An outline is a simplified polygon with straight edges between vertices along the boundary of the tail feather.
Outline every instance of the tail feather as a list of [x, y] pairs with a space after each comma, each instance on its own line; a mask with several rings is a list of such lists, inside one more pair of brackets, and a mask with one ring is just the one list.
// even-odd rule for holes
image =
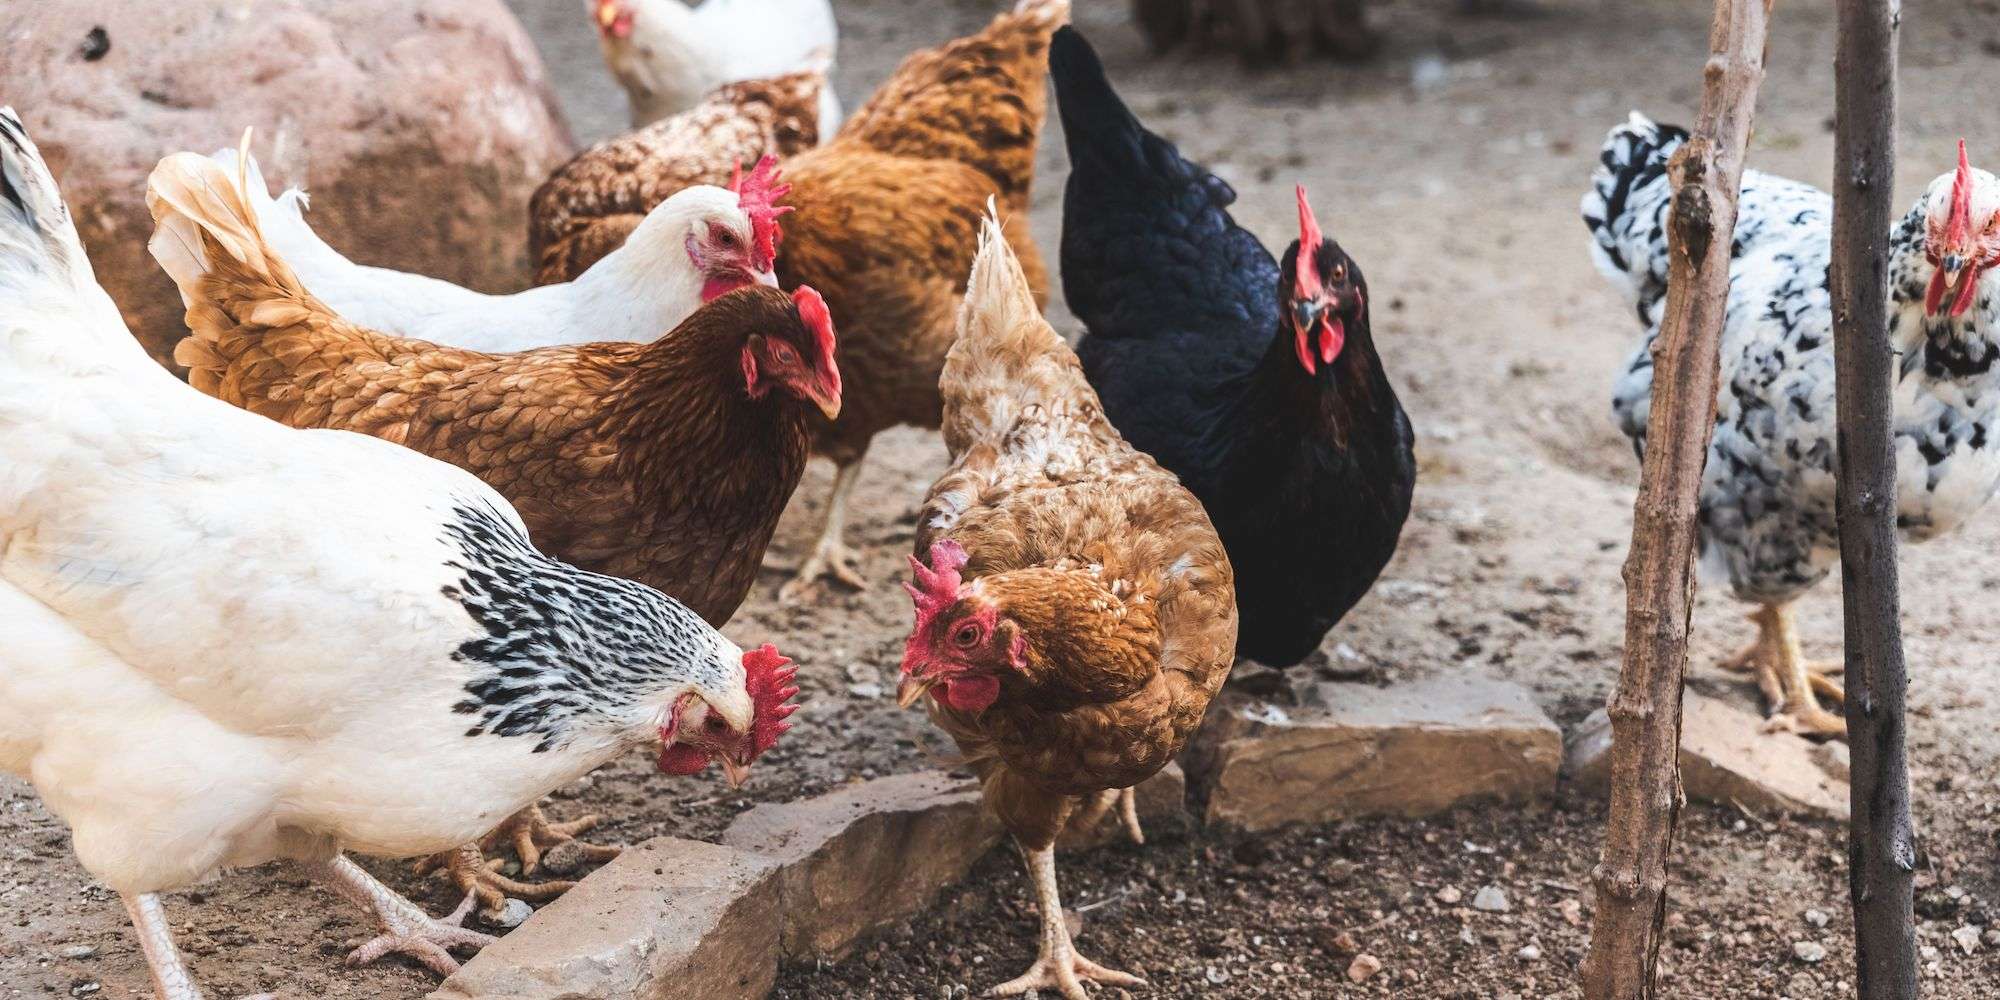
[[95, 285], [94, 274], [58, 185], [18, 115], [11, 107], [0, 107], [0, 288], [10, 289], [25, 281], [55, 279], [76, 289]]
[[[1143, 127], [1110, 84], [1101, 61], [1090, 44], [1074, 27], [1066, 26], [1055, 32], [1050, 45], [1049, 70], [1057, 98], [1058, 112], [1073, 170], [1080, 167], [1104, 178], [1119, 178], [1126, 187], [1136, 180], [1142, 183], [1154, 173], [1154, 164], [1187, 166], [1175, 150]], [[1164, 157], [1148, 146], [1163, 146], [1168, 155]]]
[[991, 440], [1005, 433], [1026, 406], [1089, 393], [1073, 352], [1042, 316], [1024, 269], [1005, 233], [995, 203], [991, 198], [956, 323], [956, 336], [940, 378], [947, 446], [957, 455], [976, 440]]
[[1583, 219], [1592, 236], [1592, 255], [1606, 276], [1629, 286], [1634, 295], [1642, 300], [1664, 289], [1667, 261], [1662, 222], [1673, 192], [1666, 174], [1671, 155], [1689, 138], [1684, 128], [1659, 124], [1634, 110], [1627, 122], [1610, 130], [1601, 151], [1599, 164], [1580, 206]]

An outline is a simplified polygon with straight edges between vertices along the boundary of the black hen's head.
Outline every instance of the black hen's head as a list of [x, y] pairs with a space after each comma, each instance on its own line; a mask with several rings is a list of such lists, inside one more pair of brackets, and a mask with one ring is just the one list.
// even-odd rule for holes
[[1329, 370], [1343, 349], [1349, 331], [1367, 323], [1366, 282], [1357, 264], [1335, 241], [1322, 235], [1308, 202], [1304, 187], [1296, 188], [1301, 237], [1286, 250], [1280, 270], [1280, 298], [1282, 322], [1292, 333], [1297, 359], [1308, 375], [1316, 375], [1324, 368]]

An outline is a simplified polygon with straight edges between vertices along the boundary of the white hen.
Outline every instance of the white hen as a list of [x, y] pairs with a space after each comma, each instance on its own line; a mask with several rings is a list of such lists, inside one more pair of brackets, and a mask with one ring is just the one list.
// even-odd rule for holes
[[[775, 245], [780, 236], [775, 199], [784, 195], [773, 161], [737, 179], [737, 191], [703, 184], [683, 189], [650, 210], [624, 243], [571, 282], [539, 286], [510, 294], [485, 294], [422, 275], [354, 263], [321, 239], [304, 218], [307, 194], [296, 186], [273, 199], [253, 157], [246, 180], [264, 237], [293, 267], [307, 289], [351, 323], [389, 333], [487, 352], [509, 352], [593, 341], [649, 342], [670, 330], [708, 300], [750, 283], [775, 286]], [[222, 150], [213, 157], [234, 175], [237, 150]]]
[[[819, 70], [831, 77], [837, 46], [837, 28], [829, 0], [709, 0], [694, 8], [679, 0], [585, 0], [596, 24], [605, 62], [629, 98], [632, 125], [639, 128], [689, 109], [717, 86], [733, 82], [779, 76], [806, 70]], [[823, 143], [837, 132], [843, 114], [831, 84], [820, 91], [819, 135]]]
[[746, 654], [675, 601], [638, 584], [583, 572], [539, 554], [508, 503], [470, 474], [391, 443], [348, 432], [294, 430], [197, 393], [148, 359], [97, 282], [52, 177], [11, 109], [0, 109], [0, 622], [0, 770], [25, 777], [70, 828], [83, 867], [126, 899], [163, 999], [199, 998], [154, 893], [187, 885], [225, 868], [289, 859], [373, 914], [383, 933], [351, 956], [360, 962], [400, 950], [445, 973], [457, 966], [447, 950], [491, 939], [426, 915], [342, 856], [343, 851], [414, 857], [464, 844], [552, 789], [634, 747], [660, 747], [662, 769], [686, 774], [714, 756], [741, 767], [782, 731], [788, 670], [769, 646]]

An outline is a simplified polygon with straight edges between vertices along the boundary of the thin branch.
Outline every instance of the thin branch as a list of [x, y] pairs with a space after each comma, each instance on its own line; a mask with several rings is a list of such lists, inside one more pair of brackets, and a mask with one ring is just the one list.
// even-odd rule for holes
[[1772, 0], [1717, 0], [1700, 112], [1691, 135], [1668, 167], [1676, 187], [1669, 228], [1670, 272], [1663, 325], [1656, 341], [1653, 394], [1631, 545], [1624, 572], [1628, 594], [1625, 657], [1620, 683], [1611, 703], [1610, 810], [1602, 856], [1593, 876], [1597, 898], [1591, 948], [1582, 971], [1587, 1000], [1637, 1000], [1654, 996], [1657, 957], [1665, 919], [1666, 866], [1682, 801], [1678, 768], [1682, 694], [1692, 602], [1698, 492], [1711, 434], [1717, 395], [1719, 343], [1726, 311], [1731, 243], [1742, 164], [1764, 66], [1766, 31]]

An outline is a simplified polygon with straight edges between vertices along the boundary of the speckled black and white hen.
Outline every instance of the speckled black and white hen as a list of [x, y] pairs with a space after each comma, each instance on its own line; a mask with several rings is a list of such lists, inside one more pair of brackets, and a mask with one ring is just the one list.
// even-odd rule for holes
[[[1826, 193], [1804, 184], [1746, 169], [1734, 239], [1716, 424], [1699, 501], [1703, 568], [1724, 574], [1740, 599], [1757, 605], [1758, 640], [1723, 665], [1755, 674], [1773, 709], [1773, 726], [1817, 733], [1844, 734], [1844, 720], [1822, 709], [1816, 695], [1840, 696], [1840, 686], [1825, 676], [1839, 668], [1806, 662], [1787, 611], [1791, 602], [1826, 576], [1837, 561], [1835, 384], [1828, 272], [1833, 201]], [[2000, 474], [2000, 202], [2000, 179], [1969, 166], [1962, 143], [1958, 169], [1937, 178], [1891, 233], [1891, 338], [1901, 362], [1894, 393], [1899, 523], [1907, 539], [1920, 542], [1958, 527], [1989, 499]], [[1637, 115], [1610, 133], [1581, 209], [1599, 268], [1631, 296], [1646, 333], [1616, 383], [1613, 408], [1622, 430], [1643, 450], [1653, 377], [1650, 349], [1664, 311], [1668, 260], [1665, 227], [1671, 192], [1666, 163], [1688, 134]]]

